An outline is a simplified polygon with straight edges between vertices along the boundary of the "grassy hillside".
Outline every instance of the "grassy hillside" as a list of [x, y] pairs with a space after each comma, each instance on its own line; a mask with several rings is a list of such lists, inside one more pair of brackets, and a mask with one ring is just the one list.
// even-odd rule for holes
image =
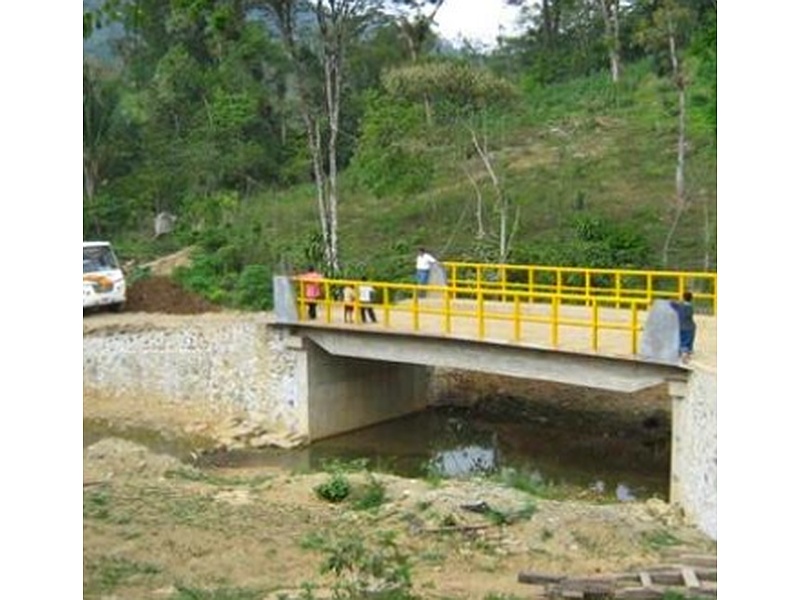
[[[524, 90], [523, 108], [489, 124], [492, 159], [508, 196], [519, 210], [511, 262], [524, 262], [622, 266], [603, 263], [622, 261], [636, 267], [662, 268], [662, 248], [673, 217], [677, 136], [677, 94], [668, 80], [656, 78], [646, 64], [629, 67], [622, 82], [615, 88], [604, 74], [559, 85]], [[490, 241], [476, 239], [475, 189], [464, 169], [480, 184], [486, 202], [492, 194], [487, 174], [478, 156], [468, 159], [442, 154], [435, 164], [434, 176], [425, 192], [405, 197], [377, 198], [357, 185], [351, 173], [343, 172], [340, 206], [341, 257], [345, 274], [390, 278], [410, 278], [415, 248], [423, 244], [441, 259], [495, 260], [496, 248]], [[218, 286], [233, 291], [244, 266], [261, 265], [250, 277], [276, 270], [304, 268], [318, 228], [315, 188], [308, 185], [280, 191], [264, 191], [223, 210], [219, 218], [225, 225], [205, 247], [207, 263], [195, 275], [193, 287], [207, 293], [200, 282], [212, 272], [227, 273], [228, 280]], [[678, 225], [666, 267], [682, 269], [716, 268], [716, 143], [714, 130], [703, 120], [704, 89], [690, 89], [686, 183], [690, 201]], [[496, 229], [496, 215], [484, 213], [485, 225]]]

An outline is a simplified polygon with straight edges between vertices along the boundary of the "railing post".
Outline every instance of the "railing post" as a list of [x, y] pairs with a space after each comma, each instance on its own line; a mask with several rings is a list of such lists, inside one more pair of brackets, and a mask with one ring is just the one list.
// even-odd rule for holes
[[560, 268], [556, 268], [556, 275], [557, 279], [556, 284], [556, 293], [559, 297], [560, 296], [562, 292], [562, 272]]
[[529, 303], [532, 303], [534, 301], [535, 281], [534, 268], [529, 266], [528, 271], [528, 283]]
[[484, 307], [483, 290], [479, 288], [478, 291], [478, 336], [481, 340], [484, 338], [485, 334]]
[[418, 295], [419, 291], [416, 285], [413, 290], [412, 303], [412, 314], [413, 330], [418, 332], [419, 328], [419, 300]]
[[326, 280], [323, 285], [324, 286], [325, 318], [325, 322], [329, 325], [332, 321], [332, 298], [331, 287], [330, 282]]
[[635, 301], [631, 303], [633, 312], [632, 317], [632, 337], [631, 352], [634, 357], [638, 352], [638, 305]]
[[521, 338], [521, 332], [520, 309], [520, 294], [516, 293], [514, 296], [514, 337], [515, 341], [519, 342]]
[[598, 303], [596, 299], [592, 299], [592, 348], [595, 353], [598, 349], [599, 333], [599, 308]]
[[451, 319], [451, 299], [450, 288], [448, 287], [445, 291], [444, 296], [445, 300], [445, 304], [444, 308], [445, 312], [445, 333], [450, 334], [452, 330]]
[[584, 287], [585, 305], [589, 304], [591, 300], [591, 287], [590, 283], [591, 277], [591, 271], [587, 269], [584, 272]]
[[558, 346], [559, 303], [559, 296], [554, 294], [551, 298], [551, 313], [552, 317], [551, 326], [551, 344], [554, 348]]
[[382, 304], [384, 319], [384, 325], [387, 329], [390, 324], [390, 304], [389, 299], [390, 289], [384, 286], [382, 296]]
[[615, 306], [618, 310], [620, 308], [621, 290], [621, 275], [618, 270], [615, 274]]

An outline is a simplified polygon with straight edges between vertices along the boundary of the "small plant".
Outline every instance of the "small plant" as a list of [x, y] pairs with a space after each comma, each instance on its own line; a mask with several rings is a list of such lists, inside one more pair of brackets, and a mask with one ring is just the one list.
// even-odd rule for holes
[[386, 486], [376, 478], [370, 472], [369, 477], [369, 481], [365, 489], [361, 492], [360, 497], [354, 502], [354, 508], [361, 510], [367, 510], [376, 508], [382, 505], [386, 500]]
[[103, 556], [98, 561], [87, 563], [88, 576], [84, 583], [84, 593], [101, 592], [110, 592], [125, 581], [138, 576], [151, 576], [159, 573], [161, 569], [157, 566], [152, 564], [135, 562], [122, 557], [111, 557]]
[[109, 517], [110, 511], [109, 512], [110, 496], [107, 490], [102, 489], [85, 495], [83, 513], [85, 518], [105, 519]]
[[340, 473], [331, 474], [327, 481], [315, 487], [314, 490], [318, 497], [332, 503], [339, 503], [346, 499], [351, 494], [351, 485], [345, 476]]
[[328, 556], [322, 567], [322, 573], [333, 573], [336, 577], [336, 582], [333, 588], [335, 599], [343, 600], [347, 599], [355, 600], [367, 597], [389, 600], [411, 600], [417, 597], [413, 595], [409, 558], [401, 552], [394, 540], [395, 532], [381, 532], [373, 543], [353, 535], [338, 539], [328, 549]]
[[440, 486], [445, 478], [445, 474], [442, 467], [437, 462], [430, 461], [423, 466], [425, 480], [432, 486], [436, 487]]
[[524, 508], [516, 511], [503, 511], [496, 509], [490, 507], [485, 513], [488, 519], [495, 525], [507, 525], [522, 520], [527, 520], [535, 513], [536, 509], [535, 505], [531, 504], [527, 504]]
[[682, 541], [666, 530], [662, 529], [644, 534], [645, 541], [650, 547], [656, 550], [661, 548], [679, 545]]
[[325, 537], [318, 532], [314, 531], [303, 537], [300, 543], [300, 548], [305, 549], [320, 550], [324, 548], [327, 541]]
[[231, 588], [225, 587], [213, 589], [204, 589], [181, 586], [177, 586], [177, 592], [170, 596], [169, 600], [256, 600], [263, 597], [263, 591], [240, 588]]

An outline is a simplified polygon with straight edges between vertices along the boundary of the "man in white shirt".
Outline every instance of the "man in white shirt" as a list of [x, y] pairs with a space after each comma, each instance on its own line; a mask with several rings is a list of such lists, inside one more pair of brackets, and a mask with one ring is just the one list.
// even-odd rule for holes
[[431, 266], [437, 263], [437, 260], [422, 247], [420, 247], [418, 251], [416, 262], [416, 277], [418, 285], [427, 285], [429, 280]]

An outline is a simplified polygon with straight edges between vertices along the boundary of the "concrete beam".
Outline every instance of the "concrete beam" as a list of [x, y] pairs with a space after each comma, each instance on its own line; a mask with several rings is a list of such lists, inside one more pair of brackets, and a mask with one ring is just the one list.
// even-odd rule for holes
[[616, 358], [526, 346], [518, 346], [496, 342], [380, 330], [326, 327], [298, 324], [273, 324], [272, 327], [290, 327], [294, 334], [307, 337], [331, 355], [408, 364], [462, 369], [523, 378], [558, 382], [573, 385], [630, 393], [653, 386], [667, 380], [681, 380], [687, 378], [687, 370], [683, 367], [620, 357]]

